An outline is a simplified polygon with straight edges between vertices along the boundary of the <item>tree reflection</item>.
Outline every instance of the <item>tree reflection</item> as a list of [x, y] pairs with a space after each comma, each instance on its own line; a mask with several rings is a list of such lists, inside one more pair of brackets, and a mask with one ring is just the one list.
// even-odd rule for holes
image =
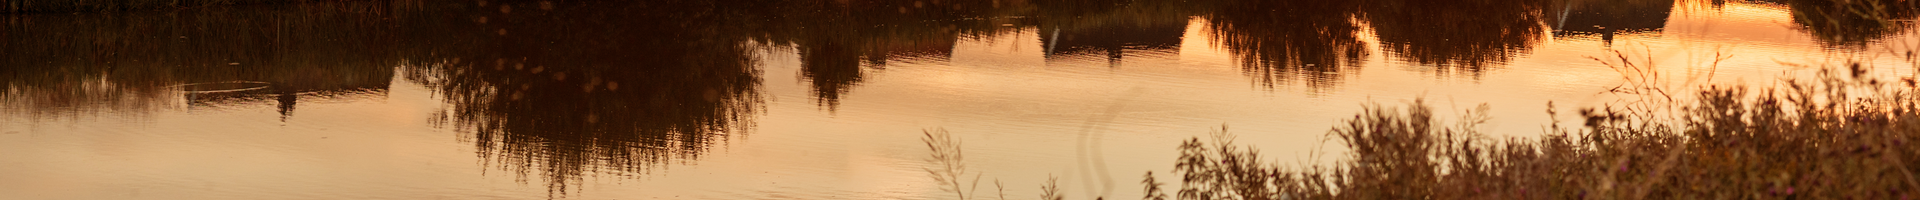
[[1381, 44], [1381, 49], [1390, 55], [1406, 62], [1435, 66], [1435, 73], [1444, 74], [1457, 73], [1477, 77], [1489, 66], [1503, 64], [1514, 57], [1525, 54], [1542, 39], [1545, 24], [1542, 10], [1550, 4], [1549, 0], [1468, 0], [1446, 1], [1406, 0], [1373, 0], [1363, 6], [1362, 15], [1372, 27]]
[[1554, 26], [1556, 37], [1597, 34], [1601, 36], [1603, 42], [1610, 44], [1616, 34], [1642, 32], [1657, 32], [1663, 29], [1675, 5], [1673, 0], [1576, 0], [1563, 3], [1557, 8], [1549, 8], [1548, 12], [1556, 18], [1551, 24]]
[[1839, 47], [1860, 48], [1876, 40], [1906, 32], [1914, 26], [1912, 22], [1916, 17], [1916, 7], [1912, 2], [1888, 0], [1785, 0], [1784, 2], [1789, 8], [1794, 22], [1803, 30], [1825, 45]]
[[1357, 35], [1361, 28], [1356, 18], [1361, 4], [1355, 1], [1282, 0], [1278, 1], [1223, 1], [1211, 12], [1203, 16], [1209, 23], [1207, 28], [1215, 43], [1230, 52], [1240, 64], [1243, 72], [1254, 79], [1256, 83], [1267, 87], [1292, 82], [1297, 79], [1304, 79], [1308, 86], [1318, 89], [1337, 85], [1343, 72], [1355, 72], [1369, 53], [1364, 42], [1360, 41]]
[[[799, 53], [802, 57], [802, 76], [811, 82], [812, 88], [816, 102], [830, 110], [836, 109], [842, 94], [850, 92], [855, 85], [862, 81], [865, 72], [862, 68], [861, 57], [856, 50], [832, 43], [820, 44], [802, 45]], [[884, 61], [877, 60], [872, 64], [879, 64]]]
[[1080, 56], [1105, 58], [1111, 64], [1117, 66], [1128, 50], [1171, 54], [1177, 52], [1194, 9], [1193, 5], [1183, 1], [1157, 0], [1061, 0], [1057, 1], [1037, 1], [1035, 6], [1042, 11], [1032, 14], [1037, 18], [1041, 44], [1049, 60]]
[[588, 174], [627, 175], [645, 173], [657, 165], [695, 159], [728, 135], [746, 132], [762, 102], [759, 70], [752, 46], [740, 26], [726, 26], [715, 23], [734, 16], [716, 2], [656, 1], [635, 3], [499, 3], [472, 8], [479, 11], [449, 12], [451, 17], [421, 20], [418, 25], [432, 27], [418, 30], [415, 57], [428, 58], [405, 67], [410, 80], [427, 84], [451, 104], [439, 120], [467, 132], [481, 157], [496, 168], [544, 178], [550, 190], [562, 194]]
[[[1074, 0], [1050, 1], [762, 0], [727, 2], [671, 0], [667, 1], [584, 1], [436, 2], [405, 7], [389, 3], [334, 3], [235, 8], [206, 8], [120, 15], [14, 15], [1, 17], [0, 44], [0, 107], [37, 114], [85, 110], [148, 110], [181, 104], [194, 108], [271, 101], [283, 118], [295, 116], [310, 99], [383, 95], [394, 75], [428, 86], [447, 106], [432, 122], [459, 130], [488, 166], [543, 179], [551, 190], [562, 193], [588, 175], [640, 175], [665, 164], [694, 161], [727, 138], [750, 130], [763, 105], [759, 51], [791, 49], [799, 55], [800, 73], [818, 105], [830, 110], [878, 69], [911, 64], [947, 62], [960, 42], [1038, 31], [1040, 46], [1050, 61], [1077, 55], [1103, 56], [1116, 64], [1130, 51], [1174, 52], [1179, 48], [1192, 15], [1205, 19], [1208, 36], [1229, 53], [1245, 74], [1264, 87], [1301, 82], [1314, 89], [1334, 88], [1368, 61], [1373, 43], [1393, 59], [1432, 67], [1439, 75], [1474, 74], [1527, 53], [1554, 26], [1564, 35], [1660, 29], [1671, 9], [1672, 0], [1604, 0], [1557, 2], [1546, 0], [1469, 0], [1447, 1], [1391, 0], [1333, 1], [1297, 0]], [[1914, 7], [1887, 1], [1792, 0], [1787, 2], [1804, 30], [1830, 45], [1858, 45], [1910, 30]]]
[[870, 70], [883, 69], [891, 62], [943, 62], [950, 58], [955, 44], [962, 38], [982, 38], [1012, 30], [1013, 27], [1002, 27], [997, 18], [1010, 11], [1026, 8], [1020, 1], [922, 1], [864, 0], [831, 2], [815, 1], [798, 1], [782, 2], [779, 10], [755, 14], [766, 15], [777, 20], [767, 36], [777, 44], [794, 46], [801, 56], [802, 77], [811, 83], [815, 101], [828, 110], [836, 109], [842, 96], [861, 82]]
[[167, 12], [138, 12], [115, 15], [12, 15], [1, 17], [5, 39], [0, 44], [0, 72], [0, 108], [35, 116], [79, 112], [113, 111], [123, 115], [140, 115], [179, 104], [181, 99], [190, 108], [248, 102], [277, 102], [283, 118], [291, 116], [297, 101], [304, 97], [335, 98], [345, 93], [383, 96], [393, 75], [391, 66], [400, 60], [390, 54], [392, 48], [380, 44], [393, 39], [388, 21], [370, 20], [388, 16], [391, 5], [362, 3], [297, 5], [248, 8], [212, 8]]

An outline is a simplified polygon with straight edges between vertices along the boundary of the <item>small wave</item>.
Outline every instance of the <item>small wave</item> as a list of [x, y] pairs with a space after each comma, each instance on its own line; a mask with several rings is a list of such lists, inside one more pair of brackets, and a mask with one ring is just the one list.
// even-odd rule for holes
[[170, 86], [168, 88], [178, 88], [187, 93], [193, 94], [216, 93], [243, 92], [246, 91], [252, 91], [265, 89], [270, 87], [270, 83], [257, 81], [223, 81], [221, 82], [189, 83]]

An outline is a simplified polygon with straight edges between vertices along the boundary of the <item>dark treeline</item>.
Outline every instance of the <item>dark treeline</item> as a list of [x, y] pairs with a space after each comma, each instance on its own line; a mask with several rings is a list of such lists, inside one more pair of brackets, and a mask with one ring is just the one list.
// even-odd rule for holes
[[1563, 37], [1578, 35], [1599, 35], [1604, 42], [1611, 43], [1615, 35], [1620, 34], [1646, 32], [1657, 32], [1663, 29], [1675, 5], [1675, 0], [1630, 0], [1610, 1], [1582, 0], [1580, 1], [1571, 1], [1548, 8], [1551, 20], [1549, 24], [1556, 30], [1556, 36]]
[[[491, 166], [545, 179], [556, 192], [590, 174], [635, 175], [668, 163], [691, 161], [730, 136], [748, 132], [762, 106], [760, 52], [790, 50], [800, 55], [801, 77], [808, 82], [820, 107], [832, 110], [870, 74], [899, 63], [946, 62], [959, 42], [1013, 34], [1037, 34], [1041, 43], [1020, 45], [1046, 49], [1049, 61], [1094, 56], [1116, 64], [1139, 53], [1168, 53], [1183, 45], [1210, 45], [1228, 51], [1254, 83], [1268, 87], [1299, 82], [1314, 88], [1331, 88], [1358, 69], [1376, 51], [1391, 59], [1430, 68], [1442, 75], [1476, 76], [1528, 51], [1555, 31], [1608, 34], [1618, 31], [1658, 32], [1672, 1], [1461, 0], [1457, 1], [1374, 0], [1351, 1], [1151, 0], [1009, 0], [987, 1], [932, 0], [912, 1], [881, 0], [617, 1], [405, 1], [393, 0], [237, 6], [79, 14], [13, 14], [0, 16], [0, 87], [0, 110], [37, 115], [69, 114], [73, 111], [150, 110], [183, 99], [195, 106], [235, 101], [275, 101], [284, 116], [297, 121], [296, 105], [303, 98], [322, 98], [344, 94], [382, 95], [395, 79], [426, 85], [450, 105], [432, 122], [462, 130]], [[1871, 6], [1810, 0], [1789, 2], [1799, 24], [1823, 42], [1855, 45], [1907, 30], [1912, 7]], [[1194, 17], [1207, 21], [1203, 30], [1216, 44], [1181, 44], [1186, 28]]]
[[[1674, 0], [1479, 0], [1439, 1], [1375, 0], [1335, 2], [1215, 0], [1189, 1], [1153, 0], [1053, 0], [939, 1], [870, 0], [854, 1], [758, 0], [685, 7], [727, 15], [689, 21], [689, 25], [734, 27], [725, 31], [756, 44], [795, 49], [803, 56], [803, 77], [812, 83], [818, 101], [826, 109], [834, 108], [840, 97], [857, 86], [869, 72], [885, 68], [888, 62], [943, 62], [957, 41], [1020, 33], [1040, 35], [1041, 44], [1030, 44], [1047, 50], [1050, 59], [1100, 57], [1117, 64], [1131, 52], [1176, 52], [1189, 19], [1197, 17], [1208, 20], [1206, 31], [1219, 44], [1211, 44], [1233, 53], [1248, 76], [1261, 85], [1287, 84], [1298, 81], [1317, 89], [1334, 86], [1377, 50], [1393, 60], [1414, 64], [1443, 75], [1476, 76], [1489, 67], [1503, 66], [1509, 59], [1526, 54], [1546, 36], [1575, 37], [1598, 35], [1607, 42], [1620, 33], [1658, 33], [1673, 9]], [[1795, 23], [1824, 43], [1852, 48], [1908, 30], [1914, 7], [1894, 1], [1783, 0], [1748, 3], [1784, 4], [1792, 10]], [[432, 2], [390, 0], [325, 4], [381, 5], [366, 12], [444, 13], [439, 4], [479, 7], [482, 2]], [[199, 7], [185, 12], [276, 10], [287, 6]], [[308, 18], [338, 14], [330, 11], [279, 9], [278, 14]], [[519, 3], [553, 5], [593, 3], [598, 1], [509, 1], [495, 1], [496, 6]], [[24, 26], [10, 26], [26, 35], [57, 33], [76, 28], [28, 29]], [[14, 22], [57, 20], [35, 15], [16, 15]], [[149, 11], [138, 11], [115, 16], [176, 15]], [[686, 12], [670, 6], [652, 6], [650, 12]], [[670, 1], [636, 3], [664, 5], [679, 4]], [[170, 18], [144, 19], [171, 24]], [[227, 44], [259, 48], [267, 45]], [[74, 37], [94, 37], [101, 34], [82, 34]], [[586, 13], [598, 8], [576, 9]]]
[[[272, 85], [271, 89], [244, 91], [238, 93], [267, 93], [316, 95], [345, 92], [385, 90], [392, 77], [392, 66], [399, 58], [385, 46], [399, 37], [388, 31], [393, 26], [369, 19], [379, 17], [389, 5], [355, 4], [322, 6], [310, 5], [258, 8], [209, 8], [186, 13], [166, 12], [137, 12], [114, 15], [25, 15], [5, 16], [4, 40], [0, 40], [0, 66], [0, 81], [8, 90], [0, 95], [10, 112], [44, 113], [73, 108], [124, 109], [151, 109], [156, 101], [166, 99], [170, 89], [220, 90], [201, 83], [244, 81]], [[200, 96], [236, 96], [225, 93]]]
[[319, 2], [368, 1], [418, 1], [416, 0], [7, 0], [0, 2], [0, 13], [44, 13], [77, 12], [118, 11], [164, 9], [186, 9], [219, 6], [277, 4]]

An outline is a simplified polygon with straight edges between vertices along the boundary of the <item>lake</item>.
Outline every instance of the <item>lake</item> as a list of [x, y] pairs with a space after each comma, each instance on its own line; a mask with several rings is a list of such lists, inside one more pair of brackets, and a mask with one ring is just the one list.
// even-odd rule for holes
[[1868, 10], [1804, 0], [1758, 1], [1635, 0], [1335, 1], [1144, 0], [838, 1], [761, 0], [716, 2], [667, 0], [640, 2], [588, 1], [394, 1], [203, 7], [104, 13], [34, 13], [1, 15], [0, 71], [0, 199], [955, 199], [930, 173], [929, 132], [945, 132], [958, 139], [978, 197], [1032, 198], [1051, 177], [1070, 199], [1139, 197], [1146, 172], [1169, 181], [1180, 142], [1225, 130], [1280, 164], [1326, 165], [1345, 152], [1326, 132], [1371, 105], [1394, 107], [1422, 100], [1450, 120], [1484, 104], [1492, 120], [1477, 127], [1498, 137], [1533, 138], [1552, 125], [1578, 126], [1575, 110], [1642, 98], [1613, 90], [1626, 84], [1654, 84], [1679, 89], [1716, 85], [1771, 85], [1787, 78], [1813, 76], [1821, 66], [1855, 65], [1890, 78], [1915, 75], [1912, 6]]

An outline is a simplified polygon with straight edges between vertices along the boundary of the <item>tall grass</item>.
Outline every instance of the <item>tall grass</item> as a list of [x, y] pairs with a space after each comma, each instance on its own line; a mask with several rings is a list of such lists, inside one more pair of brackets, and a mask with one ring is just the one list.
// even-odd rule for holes
[[[964, 180], [968, 173], [961, 148], [961, 141], [943, 129], [924, 130], [922, 140], [932, 152], [931, 157], [927, 161], [935, 166], [923, 169], [938, 183], [944, 192], [952, 192], [957, 198], [962, 200], [980, 198], [973, 193], [978, 190], [980, 177], [985, 173], [973, 172], [974, 176], [971, 181]], [[1050, 182], [1042, 187], [1046, 194], [1042, 194], [1042, 199], [1059, 199], [1062, 197], [1056, 194], [1057, 186], [1054, 182], [1056, 178], [1050, 178]], [[995, 186], [998, 193], [997, 199], [1006, 199], [1004, 193], [1004, 185], [996, 179]]]
[[[1883, 82], [1857, 69], [1822, 71], [1820, 78], [1791, 80], [1775, 88], [1707, 87], [1692, 94], [1695, 101], [1662, 101], [1678, 108], [1665, 115], [1656, 110], [1607, 107], [1582, 109], [1583, 127], [1550, 127], [1545, 135], [1534, 139], [1493, 139], [1475, 130], [1473, 125], [1485, 121], [1484, 110], [1474, 110], [1452, 125], [1436, 119], [1431, 108], [1418, 101], [1404, 108], [1372, 106], [1329, 133], [1353, 151], [1336, 165], [1294, 168], [1261, 162], [1259, 153], [1237, 147], [1222, 129], [1210, 143], [1196, 138], [1183, 143], [1175, 172], [1181, 175], [1178, 199], [1783, 199], [1787, 198], [1848, 199], [1910, 199], [1920, 187], [1913, 175], [1920, 150], [1906, 143], [1920, 138], [1920, 97], [1911, 78]], [[1149, 186], [1148, 200], [1160, 191]]]
[[[1920, 139], [1920, 84], [1912, 77], [1884, 80], [1853, 63], [1819, 71], [1814, 78], [1787, 79], [1777, 85], [1749, 86], [1701, 86], [1668, 84], [1647, 65], [1632, 65], [1623, 55], [1618, 63], [1608, 62], [1636, 82], [1616, 89], [1616, 93], [1643, 97], [1579, 110], [1582, 126], [1561, 127], [1558, 119], [1536, 138], [1493, 138], [1476, 129], [1489, 119], [1487, 104], [1464, 111], [1457, 121], [1444, 121], [1422, 100], [1403, 107], [1371, 105], [1327, 134], [1352, 151], [1332, 165], [1287, 166], [1270, 163], [1258, 150], [1238, 145], [1225, 127], [1214, 132], [1210, 141], [1193, 138], [1181, 143], [1173, 172], [1180, 179], [1171, 184], [1157, 181], [1150, 170], [1142, 181], [1143, 199], [1911, 199], [1920, 189], [1920, 179], [1913, 175], [1920, 165], [1920, 148], [1911, 148], [1908, 142]], [[1062, 199], [1055, 184], [1044, 184], [1042, 199]], [[955, 142], [926, 141], [930, 145], [959, 145]], [[1549, 102], [1548, 116], [1559, 116]], [[936, 146], [936, 158], [946, 152]]]
[[[1912, 77], [1884, 81], [1854, 63], [1843, 67], [1821, 70], [1815, 78], [1790, 79], [1772, 87], [1706, 86], [1682, 94], [1690, 97], [1651, 97], [1578, 110], [1583, 122], [1577, 127], [1560, 127], [1558, 119], [1537, 138], [1493, 138], [1475, 129], [1488, 120], [1486, 104], [1466, 111], [1457, 121], [1444, 121], [1422, 100], [1403, 107], [1372, 105], [1327, 133], [1352, 151], [1332, 165], [1288, 166], [1271, 163], [1257, 150], [1236, 144], [1226, 128], [1214, 132], [1210, 141], [1193, 138], [1181, 143], [1173, 172], [1180, 180], [1164, 184], [1148, 172], [1143, 182], [1143, 199], [1910, 199], [1920, 190], [1920, 180], [1914, 176], [1920, 151], [1907, 142], [1920, 140], [1920, 87]], [[1635, 95], [1657, 95], [1675, 91], [1643, 83], [1622, 87]], [[1057, 187], [1043, 184], [1043, 199], [1059, 199]], [[1549, 102], [1548, 116], [1558, 116]], [[929, 144], [948, 144], [929, 140]]]

